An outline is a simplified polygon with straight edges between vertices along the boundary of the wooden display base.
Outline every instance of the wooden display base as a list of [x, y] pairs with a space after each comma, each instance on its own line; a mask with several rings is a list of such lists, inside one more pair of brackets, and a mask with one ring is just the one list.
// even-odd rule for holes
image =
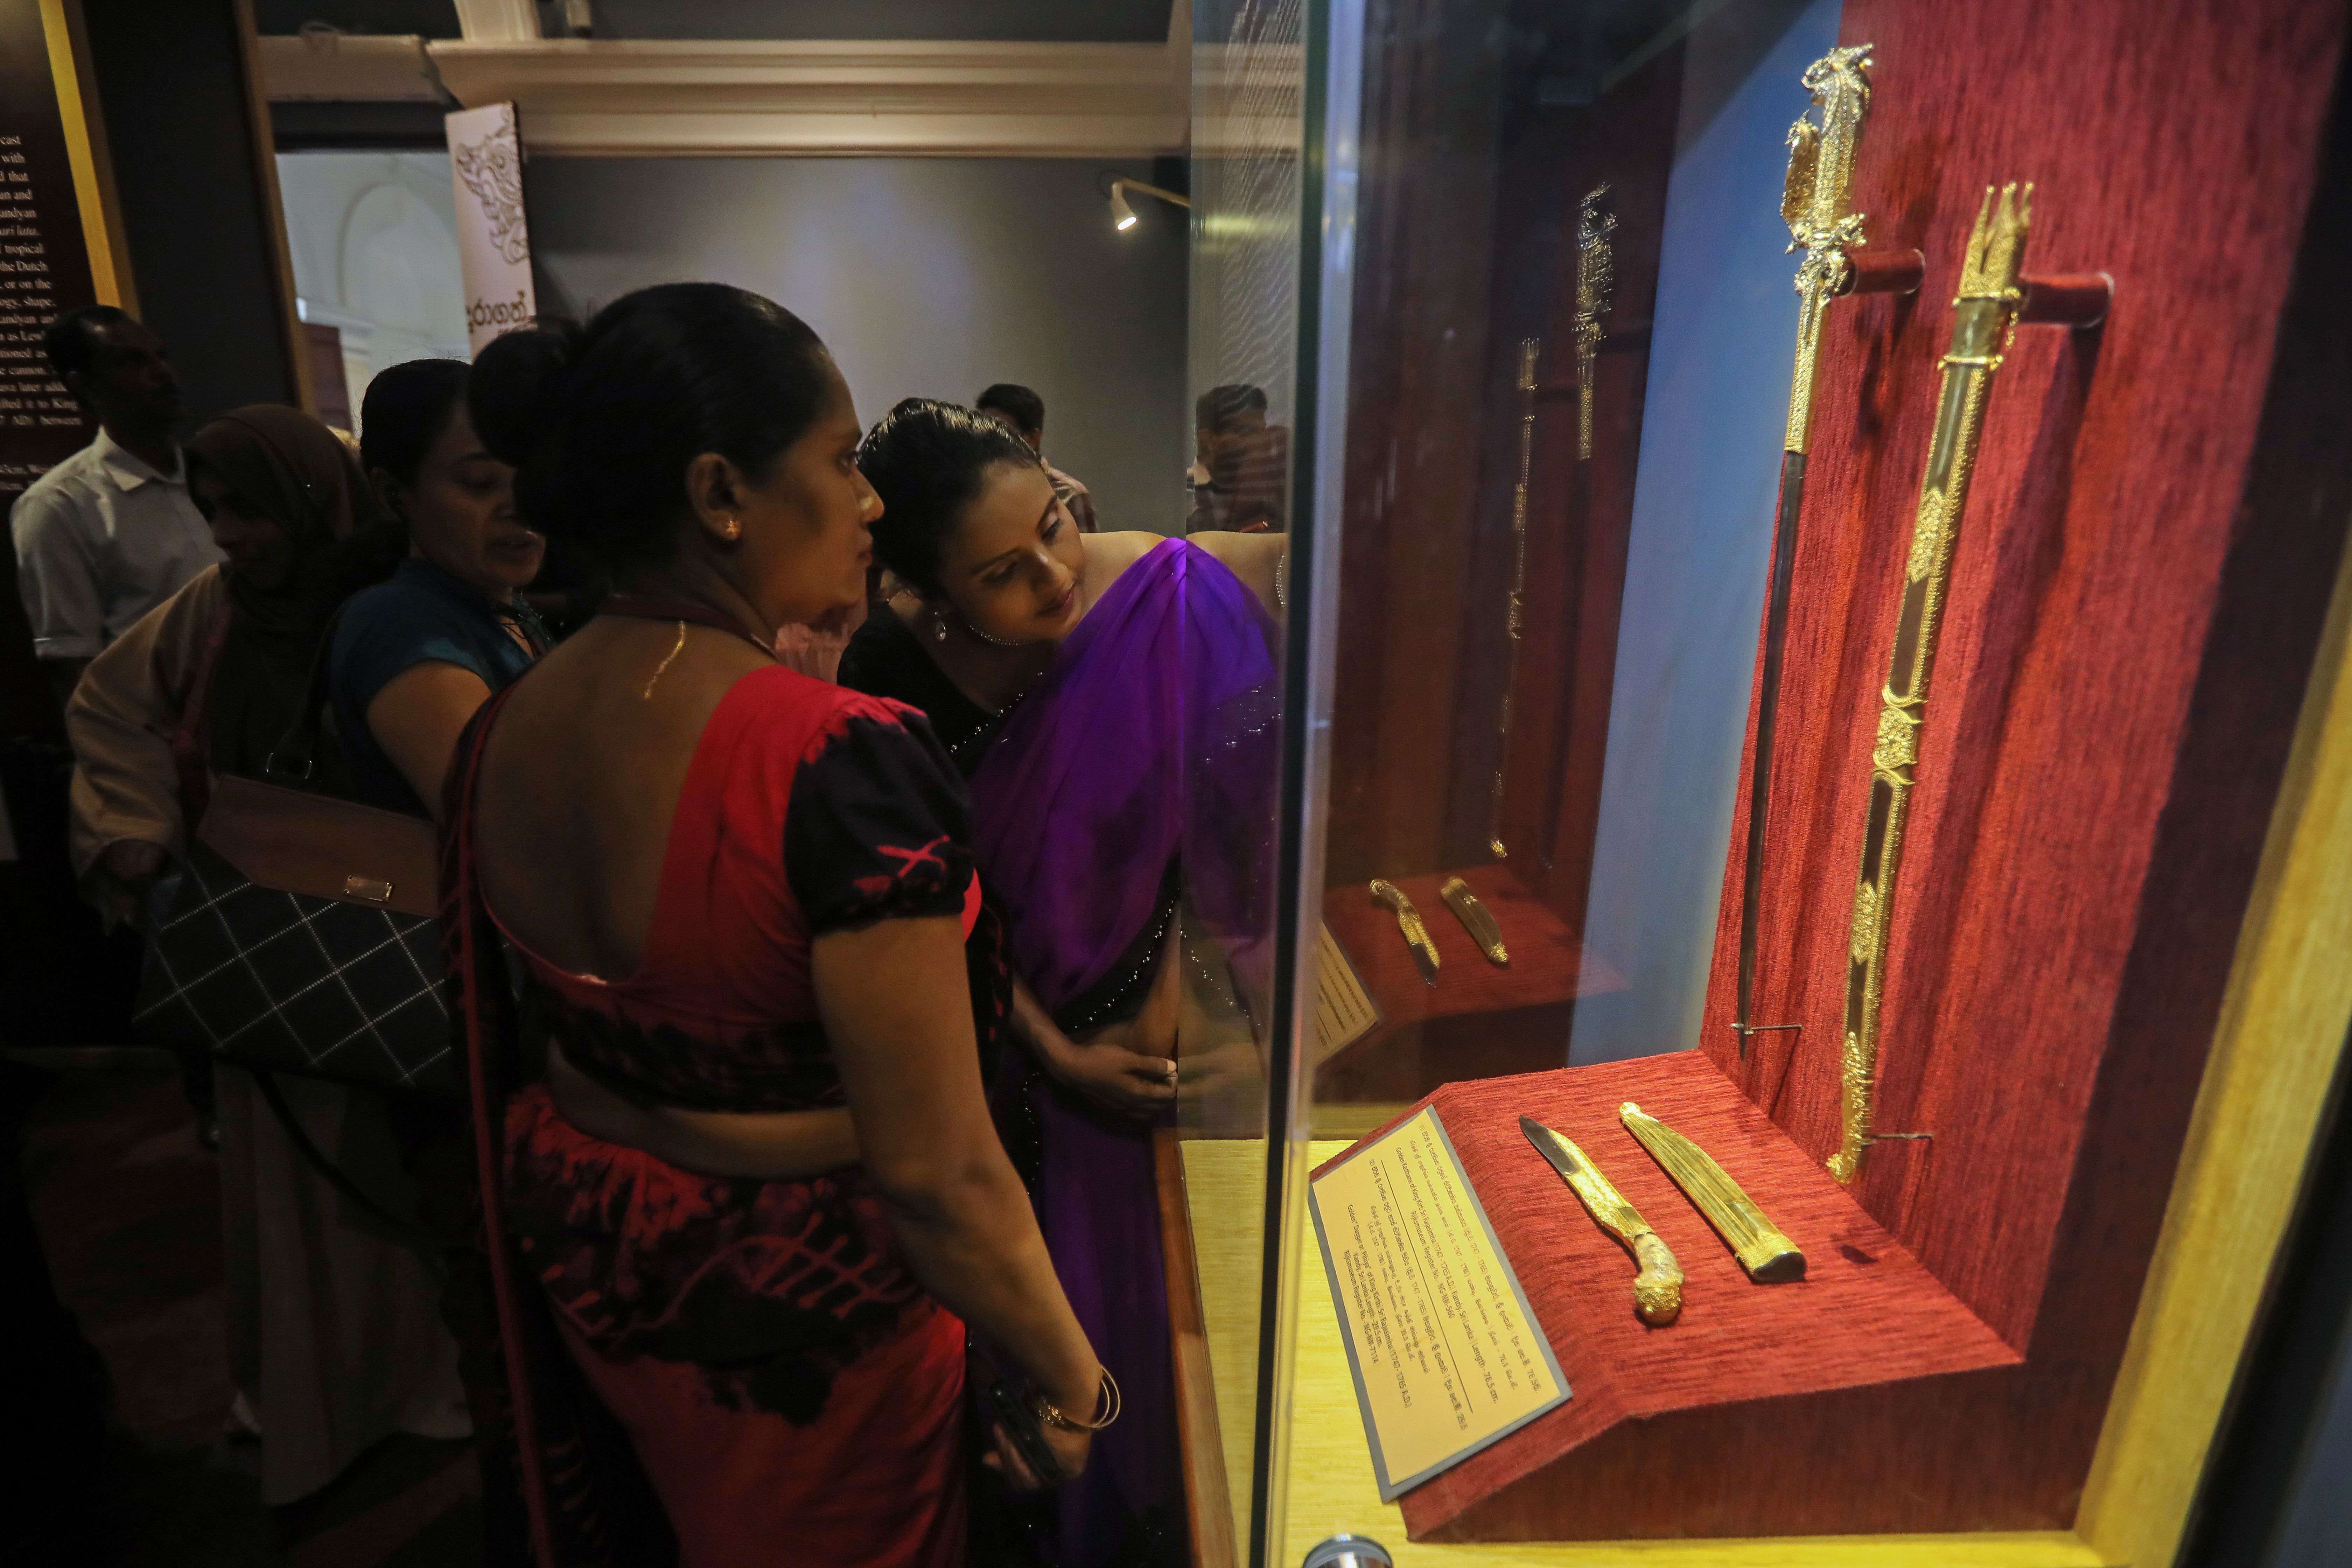
[[[1399, 1500], [1412, 1540], [1504, 1542], [1969, 1527], [1995, 1522], [1952, 1516], [1967, 1508], [1942, 1470], [1969, 1465], [1965, 1436], [1927, 1432], [1926, 1382], [1982, 1381], [2022, 1359], [1947, 1289], [1700, 1053], [1685, 1052], [1576, 1069], [1448, 1085], [1430, 1095], [1571, 1386], [1574, 1397], [1517, 1433], [1408, 1492]], [[1767, 1287], [1751, 1283], [1706, 1221], [1619, 1122], [1618, 1106], [1629, 1099], [1707, 1148], [1809, 1258], [1805, 1280]], [[1674, 1249], [1687, 1277], [1681, 1319], [1663, 1330], [1645, 1327], [1633, 1314], [1631, 1258], [1594, 1223], [1517, 1126], [1525, 1112], [1574, 1138]]]
[[[1374, 1028], [1320, 1065], [1314, 1092], [1318, 1102], [1404, 1101], [1427, 1093], [1444, 1081], [1550, 1068], [1562, 1064], [1575, 997], [1623, 988], [1625, 983], [1614, 967], [1594, 954], [1501, 863], [1392, 879], [1419, 910], [1443, 962], [1435, 987], [1423, 983], [1391, 910], [1371, 900], [1365, 884], [1347, 883], [1327, 891], [1324, 918], [1382, 1014]], [[1441, 884], [1459, 874], [1497, 920], [1511, 963], [1507, 968], [1492, 965], [1437, 892]]]

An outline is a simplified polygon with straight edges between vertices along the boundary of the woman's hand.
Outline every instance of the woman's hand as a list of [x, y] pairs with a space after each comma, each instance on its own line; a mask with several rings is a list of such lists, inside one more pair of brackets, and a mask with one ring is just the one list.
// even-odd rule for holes
[[1003, 1477], [1011, 1489], [1020, 1492], [1035, 1492], [1069, 1481], [1083, 1472], [1090, 1457], [1092, 1432], [1074, 1431], [1041, 1422], [1040, 1431], [1058, 1467], [1059, 1474], [1051, 1483], [1038, 1477], [1020, 1454], [1019, 1449], [1001, 1423], [991, 1429], [991, 1451], [982, 1456], [982, 1464]]
[[1115, 1115], [1140, 1117], [1151, 1116], [1174, 1100], [1177, 1064], [1161, 1052], [1173, 1046], [1172, 986], [1155, 983], [1154, 1002], [1166, 990], [1169, 1006], [1147, 1005], [1144, 1017], [1094, 1032], [1085, 1043], [1073, 1041], [1059, 1029], [1023, 980], [1015, 977], [1010, 1030], [1017, 1043], [1055, 1083]]
[[1174, 1060], [1139, 1053], [1119, 1043], [1107, 1039], [1081, 1045], [1055, 1032], [1045, 1043], [1047, 1071], [1055, 1082], [1113, 1114], [1140, 1118], [1151, 1116], [1175, 1100], [1177, 1066]]

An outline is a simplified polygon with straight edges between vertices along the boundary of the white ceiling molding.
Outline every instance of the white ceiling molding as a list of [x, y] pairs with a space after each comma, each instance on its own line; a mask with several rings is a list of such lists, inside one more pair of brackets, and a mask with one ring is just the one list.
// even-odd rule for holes
[[264, 36], [257, 40], [268, 97], [273, 100], [405, 101], [443, 102], [422, 37], [412, 36], [347, 36], [321, 29], [295, 36]]
[[541, 34], [536, 0], [454, 0], [462, 36], [468, 42], [498, 43], [539, 39]]
[[491, 44], [466, 40], [427, 45], [443, 85], [465, 106], [515, 101], [526, 148], [534, 154], [569, 156], [804, 155], [1113, 157], [1182, 151], [1189, 120], [1189, 45], [1017, 44], [961, 41], [816, 41], [538, 40]]

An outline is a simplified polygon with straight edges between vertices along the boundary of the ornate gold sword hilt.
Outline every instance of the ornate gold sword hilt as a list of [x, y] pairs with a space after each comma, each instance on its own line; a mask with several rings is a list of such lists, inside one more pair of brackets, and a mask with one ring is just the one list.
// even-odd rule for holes
[[1874, 45], [1834, 48], [1806, 69], [1801, 81], [1812, 95], [1813, 108], [1793, 123], [1788, 136], [1790, 154], [1781, 214], [1790, 234], [1790, 250], [1805, 252], [1794, 282], [1801, 305], [1784, 450], [1803, 453], [1809, 443], [1815, 369], [1826, 305], [1851, 282], [1848, 250], [1864, 243], [1864, 215], [1848, 208], [1852, 174], [1872, 95], [1868, 78]]

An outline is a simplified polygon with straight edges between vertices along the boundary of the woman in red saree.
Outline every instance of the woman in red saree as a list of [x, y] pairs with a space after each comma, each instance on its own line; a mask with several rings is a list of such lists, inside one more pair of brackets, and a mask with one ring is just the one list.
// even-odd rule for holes
[[[1003, 1010], [1003, 968], [970, 862], [970, 807], [953, 769], [919, 714], [799, 676], [773, 662], [776, 631], [859, 598], [878, 500], [853, 464], [859, 429], [845, 386], [813, 332], [769, 301], [720, 285], [668, 285], [624, 298], [582, 330], [511, 333], [484, 353], [470, 395], [488, 447], [515, 463], [521, 515], [605, 557], [623, 587], [594, 620], [486, 708], [458, 752], [446, 858], [453, 973], [467, 1032], [498, 1317], [533, 1553], [541, 1564], [651, 1562], [670, 1549], [690, 1568], [774, 1563], [952, 1564], [964, 1558], [965, 1323], [990, 1337], [1028, 1374], [1057, 1468], [1081, 1470], [1105, 1375], [1066, 1302], [982, 1097], [982, 1046]], [[661, 1508], [650, 1517], [623, 1463], [632, 1452]], [[520, 1019], [497, 953], [502, 936], [521, 976]], [[1036, 1479], [1003, 1446], [989, 1458], [1016, 1483]], [[808, 1128], [840, 1146], [813, 1158]], [[845, 1105], [846, 1119], [790, 1114]]]

